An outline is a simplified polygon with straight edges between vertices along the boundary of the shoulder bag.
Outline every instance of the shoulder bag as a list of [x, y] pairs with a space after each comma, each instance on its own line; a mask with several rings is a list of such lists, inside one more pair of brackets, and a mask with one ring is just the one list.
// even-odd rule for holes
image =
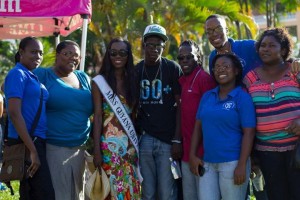
[[[29, 156], [29, 151], [23, 142], [19, 139], [12, 142], [10, 142], [8, 138], [8, 141], [4, 144], [3, 157], [3, 163], [1, 168], [0, 177], [0, 181], [5, 183], [9, 182], [13, 180], [22, 180], [26, 178], [28, 178], [27, 170], [31, 163]], [[32, 127], [29, 133], [30, 136], [32, 137], [35, 130], [37, 126], [41, 113], [42, 108], [43, 94], [43, 93], [41, 88], [40, 101], [39, 107], [34, 119]]]

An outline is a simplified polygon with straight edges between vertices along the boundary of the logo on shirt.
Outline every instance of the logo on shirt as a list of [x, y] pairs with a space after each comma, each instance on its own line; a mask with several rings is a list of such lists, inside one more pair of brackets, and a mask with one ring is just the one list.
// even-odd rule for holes
[[244, 70], [246, 65], [246, 61], [243, 59], [239, 57], [240, 62], [242, 65], [243, 70]]
[[236, 108], [235, 107], [235, 102], [233, 101], [228, 101], [224, 103], [222, 107], [224, 108], [222, 109], [229, 110]]
[[172, 89], [169, 85], [163, 88], [162, 81], [158, 79], [154, 79], [150, 84], [150, 81], [146, 79], [142, 79], [144, 80], [141, 80], [140, 85], [141, 90], [140, 91], [140, 99], [142, 100], [141, 104], [163, 104], [163, 93], [167, 94], [171, 93]]

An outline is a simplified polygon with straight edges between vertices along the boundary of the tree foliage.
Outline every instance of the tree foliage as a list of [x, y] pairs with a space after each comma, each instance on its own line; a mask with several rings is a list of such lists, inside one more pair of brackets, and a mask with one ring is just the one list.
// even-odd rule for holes
[[1, 61], [0, 74], [0, 83], [2, 83], [4, 79], [5, 76], [14, 64], [14, 57], [17, 50], [16, 41], [12, 40], [13, 41], [0, 41], [0, 57]]
[[257, 10], [261, 13], [267, 14], [266, 15], [266, 19], [267, 27], [275, 27], [278, 25], [279, 21], [279, 15], [283, 15], [287, 13], [294, 12], [298, 10], [300, 4], [300, 0], [252, 0], [248, 3], [252, 5], [253, 9]]
[[[156, 0], [152, 1], [138, 0], [123, 0], [115, 1], [102, 0], [98, 1], [93, 1], [93, 17], [89, 27], [93, 40], [93, 52], [97, 55], [102, 55], [105, 49], [105, 45], [114, 37], [119, 36], [126, 38], [132, 44], [135, 60], [139, 60], [142, 56], [143, 52], [141, 43], [143, 32], [146, 26], [152, 23], [157, 23], [165, 27], [170, 38], [163, 55], [172, 58], [176, 58], [177, 49], [182, 40], [187, 39], [192, 39], [202, 44], [205, 48], [205, 52], [209, 53], [208, 45], [204, 30], [205, 19], [210, 15], [216, 13], [224, 15], [228, 17], [228, 22], [237, 21], [238, 25], [243, 27], [239, 35], [241, 37], [255, 37], [258, 29], [252, 18], [245, 13], [240, 12], [240, 6], [238, 2], [234, 1], [214, 0], [215, 1], [199, 0]], [[236, 37], [236, 23], [229, 23], [230, 34]]]
[[[217, 13], [222, 15], [227, 16], [228, 27], [230, 36], [237, 39], [246, 38], [255, 38], [259, 29], [251, 17], [252, 8], [266, 12], [266, 2], [270, 1], [283, 3], [285, 11], [292, 11], [296, 9], [300, 0], [216, 0], [211, 1], [205, 0], [155, 0], [151, 1], [143, 0], [92, 0], [92, 19], [89, 26], [87, 41], [86, 60], [86, 70], [90, 66], [99, 69], [106, 46], [111, 39], [117, 36], [125, 37], [132, 44], [135, 61], [141, 59], [143, 55], [142, 40], [143, 31], [147, 25], [154, 23], [160, 24], [166, 28], [168, 35], [170, 39], [164, 52], [164, 56], [175, 59], [179, 44], [186, 39], [192, 39], [202, 45], [205, 54], [208, 55], [211, 50], [205, 35], [204, 26], [205, 20], [209, 15]], [[0, 76], [5, 74], [14, 64], [14, 55], [17, 49], [18, 41], [12, 42], [0, 41], [0, 57], [2, 62], [2, 66], [0, 70]], [[45, 53], [42, 66], [49, 66], [53, 65], [55, 57], [54, 48], [54, 36], [47, 38], [43, 38], [44, 49]], [[81, 39], [81, 31], [79, 30], [74, 32], [66, 38], [61, 40], [70, 39], [80, 43]]]

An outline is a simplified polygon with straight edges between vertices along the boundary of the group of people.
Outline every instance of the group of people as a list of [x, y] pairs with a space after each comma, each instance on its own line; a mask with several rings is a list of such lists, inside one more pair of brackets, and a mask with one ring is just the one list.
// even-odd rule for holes
[[[235, 40], [228, 38], [226, 22], [223, 16], [211, 15], [206, 19], [205, 30], [209, 41], [215, 49], [209, 56], [209, 73], [205, 71], [202, 65], [202, 54], [199, 45], [191, 40], [184, 40], [179, 46], [177, 59], [178, 63], [162, 56], [168, 37], [165, 29], [156, 23], [146, 27], [143, 36], [144, 59], [134, 66], [131, 43], [121, 38], [113, 38], [107, 47], [99, 74], [90, 80], [84, 72], [76, 70], [80, 61], [80, 49], [77, 43], [67, 40], [60, 43], [56, 49], [56, 59], [53, 67], [45, 68], [36, 68], [41, 64], [43, 57], [43, 46], [37, 38], [31, 37], [24, 38], [20, 43], [19, 50], [16, 56], [16, 65], [8, 74], [4, 83], [4, 91], [9, 119], [8, 141], [12, 143], [22, 140], [29, 150], [31, 162], [28, 170], [30, 177], [20, 182], [20, 199], [45, 199], [70, 200], [83, 199], [84, 149], [90, 133], [93, 139], [94, 165], [99, 168], [103, 168], [109, 179], [111, 191], [106, 199], [149, 200], [178, 199], [178, 184], [172, 175], [170, 159], [181, 161], [182, 179], [182, 191], [184, 199], [225, 200], [239, 200], [246, 199], [251, 170], [256, 164], [260, 167], [266, 182], [266, 192], [269, 200], [285, 200], [300, 199], [297, 188], [300, 183], [300, 172], [290, 165], [293, 151], [300, 134], [300, 116], [299, 61], [289, 59], [292, 51], [292, 43], [289, 35], [285, 29], [275, 28], [264, 31], [257, 41], [251, 40]], [[28, 135], [40, 105], [42, 108], [37, 127], [32, 135]], [[254, 154], [259, 162], [252, 162]], [[93, 119], [93, 128], [91, 129], [91, 115]]]
[[[79, 199], [82, 195], [83, 175], [85, 167], [84, 159], [85, 143], [89, 137], [90, 127], [90, 117], [93, 112], [93, 107], [89, 77], [84, 72], [75, 70], [80, 62], [80, 52], [78, 43], [70, 41], [64, 41], [59, 44], [56, 49], [56, 59], [53, 67], [45, 68], [36, 68], [41, 64], [43, 57], [43, 47], [41, 42], [35, 37], [27, 37], [21, 40], [18, 51], [15, 57], [16, 65], [7, 75], [4, 84], [4, 93], [7, 100], [6, 109], [9, 117], [8, 128], [8, 137], [7, 144], [10, 145], [23, 141], [29, 151], [31, 163], [28, 169], [29, 178], [25, 179], [20, 182], [20, 199]], [[32, 135], [29, 134], [34, 122], [37, 123], [36, 127]], [[37, 121], [34, 120], [38, 116]]]

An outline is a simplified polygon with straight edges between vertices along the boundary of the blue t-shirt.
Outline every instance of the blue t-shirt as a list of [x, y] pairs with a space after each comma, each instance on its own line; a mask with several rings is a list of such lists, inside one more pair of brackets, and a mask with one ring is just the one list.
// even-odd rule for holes
[[[6, 99], [7, 99], [6, 104], [7, 109], [9, 104], [8, 100], [11, 98], [18, 98], [22, 100], [21, 109], [22, 115], [25, 121], [28, 132], [30, 132], [34, 119], [37, 113], [40, 102], [41, 86], [43, 91], [43, 104], [41, 114], [36, 128], [32, 136], [37, 136], [44, 139], [46, 138], [47, 122], [45, 110], [46, 106], [45, 105], [49, 95], [44, 85], [39, 82], [37, 77], [30, 71], [20, 63], [17, 63], [15, 67], [11, 70], [10, 70], [5, 79], [4, 87], [4, 91]], [[17, 139], [18, 135], [9, 117], [8, 128], [8, 137]]]
[[[243, 77], [251, 70], [262, 65], [262, 62], [255, 48], [255, 41], [253, 40], [236, 40], [236, 41], [230, 38], [228, 40], [230, 43], [232, 52], [239, 57], [241, 62], [243, 66]], [[211, 75], [212, 73], [212, 68], [213, 68], [212, 64], [213, 58], [217, 55], [217, 51], [213, 50], [210, 55], [209, 60], [209, 70]]]
[[78, 79], [81, 85], [80, 89], [73, 88], [58, 77], [54, 72], [52, 68], [39, 68], [33, 71], [38, 76], [40, 81], [44, 84], [49, 92], [49, 99], [46, 106], [47, 110], [46, 110], [48, 122], [47, 143], [58, 146], [71, 147], [83, 145], [87, 141], [90, 131], [90, 122], [89, 118], [93, 112], [93, 108], [90, 84], [90, 81], [88, 77], [84, 72], [76, 70], [74, 72]]
[[242, 128], [250, 128], [256, 126], [256, 122], [255, 109], [250, 95], [244, 91], [239, 87], [236, 88], [229, 93], [226, 99], [220, 100], [218, 95], [219, 87], [206, 92], [202, 98], [197, 112], [196, 119], [201, 120], [203, 136], [204, 156], [203, 160], [207, 162], [215, 163], [228, 162], [236, 160], [239, 160], [243, 135]]

